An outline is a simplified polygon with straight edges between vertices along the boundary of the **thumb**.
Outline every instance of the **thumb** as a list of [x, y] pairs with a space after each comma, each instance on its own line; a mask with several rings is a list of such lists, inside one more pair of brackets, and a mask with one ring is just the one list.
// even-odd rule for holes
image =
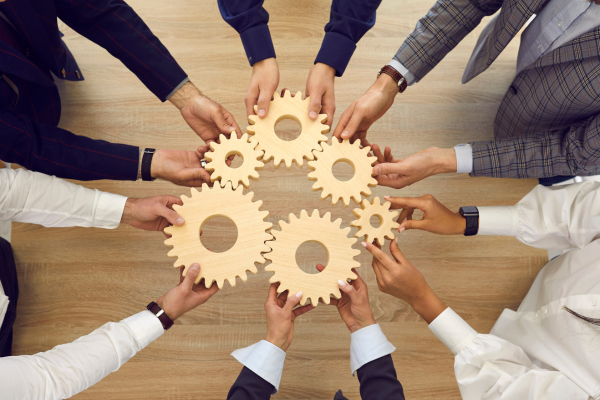
[[184, 183], [182, 184], [194, 186], [194, 182], [198, 180], [209, 183], [211, 180], [211, 176], [209, 172], [202, 168], [186, 168], [180, 171], [180, 178]]
[[349, 284], [345, 281], [341, 280], [338, 280], [338, 286], [340, 287], [341, 291], [348, 295], [351, 301], [356, 304], [360, 299], [359, 300], [359, 295], [354, 286]]
[[404, 220], [406, 221], [402, 222], [398, 228], [398, 231], [414, 229], [423, 230], [427, 230], [426, 225], [427, 221], [421, 220]]
[[393, 238], [395, 239], [390, 243], [390, 250], [391, 254], [394, 258], [399, 264], [406, 264], [409, 262], [400, 250], [397, 244], [397, 238]]
[[258, 110], [257, 115], [261, 118], [265, 118], [268, 114], [271, 98], [273, 97], [273, 93], [268, 93], [270, 92], [264, 89], [261, 89], [259, 95], [257, 104], [257, 108]]
[[183, 281], [182, 286], [186, 292], [191, 292], [195, 283], [195, 281], [199, 275], [200, 271], [200, 267], [198, 263], [193, 263], [187, 271], [187, 272]]
[[373, 169], [372, 174], [375, 176], [382, 175], [395, 174], [399, 174], [399, 163], [384, 163], [374, 166]]
[[286, 311], [291, 313], [293, 310], [295, 306], [297, 306], [302, 298], [303, 294], [300, 290], [299, 292], [292, 296], [287, 295], [289, 296], [288, 297], [285, 304], [283, 308]]
[[345, 127], [344, 131], [340, 134], [342, 139], [348, 139], [352, 137], [356, 132], [363, 118], [363, 114], [355, 108], [351, 116], [349, 121]]
[[318, 91], [314, 93], [311, 93], [308, 113], [310, 119], [312, 120], [316, 120], [321, 110], [322, 106], [321, 101], [323, 93], [319, 91]]
[[212, 108], [211, 115], [213, 121], [216, 125], [220, 132], [224, 134], [229, 134], [237, 128], [233, 124], [229, 122], [224, 114], [224, 110], [221, 106], [217, 104], [217, 106]]
[[158, 215], [164, 217], [170, 223], [174, 225], [180, 226], [184, 224], [184, 219], [178, 213], [164, 205], [165, 204], [160, 204], [158, 205], [158, 209], [157, 211]]

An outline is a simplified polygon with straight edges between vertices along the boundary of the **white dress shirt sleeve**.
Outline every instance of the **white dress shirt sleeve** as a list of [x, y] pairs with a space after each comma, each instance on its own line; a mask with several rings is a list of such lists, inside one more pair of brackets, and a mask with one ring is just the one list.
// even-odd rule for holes
[[463, 400], [499, 399], [540, 400], [588, 400], [589, 396], [582, 389], [560, 372], [547, 370], [537, 367], [520, 347], [496, 336], [479, 334], [451, 309], [447, 307], [428, 327], [448, 348], [455, 356], [455, 374]]
[[69, 344], [60, 345], [51, 350], [30, 356], [16, 356], [0, 358], [0, 386], [3, 400], [43, 400], [66, 399], [92, 386], [125, 363], [151, 342], [161, 336], [164, 331], [160, 321], [149, 311], [145, 310], [118, 323], [110, 322], [88, 335], [82, 337]]
[[519, 241], [534, 247], [546, 249], [564, 250], [574, 248], [581, 248], [600, 237], [600, 183], [591, 181], [574, 184], [549, 187], [538, 185], [515, 206], [497, 207], [478, 207], [480, 216], [479, 225], [479, 234], [486, 235], [505, 235], [516, 236]]
[[46, 227], [69, 227], [76, 226], [112, 229], [117, 227], [120, 223], [127, 198], [117, 195], [83, 187], [55, 177], [22, 169], [15, 170], [9, 169], [0, 169], [0, 220], [8, 220], [42, 225]]
[[473, 163], [472, 148], [470, 144], [459, 144], [454, 147], [456, 157], [457, 161], [457, 173], [471, 173], [473, 169]]
[[392, 353], [397, 349], [389, 342], [378, 324], [374, 324], [358, 330], [351, 334], [350, 360], [352, 376], [360, 368], [364, 365], [370, 362]]
[[392, 67], [397, 71], [404, 77], [406, 81], [408, 86], [410, 86], [415, 83], [416, 80], [413, 74], [402, 64], [396, 59], [392, 59], [388, 65]]
[[261, 341], [248, 347], [236, 350], [230, 354], [247, 368], [275, 387], [273, 394], [276, 394], [279, 388], [286, 354], [282, 349], [265, 340]]

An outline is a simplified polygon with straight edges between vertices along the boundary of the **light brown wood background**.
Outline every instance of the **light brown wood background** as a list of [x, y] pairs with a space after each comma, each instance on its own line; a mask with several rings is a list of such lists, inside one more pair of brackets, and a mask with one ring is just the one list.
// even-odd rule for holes
[[[117, 321], [142, 310], [179, 281], [161, 234], [121, 227], [112, 231], [97, 229], [46, 229], [32, 225], [14, 224], [13, 246], [17, 261], [21, 291], [15, 330], [14, 354], [33, 354], [73, 340], [110, 321]], [[264, 338], [266, 328], [263, 305], [270, 275], [260, 265], [258, 273], [233, 289], [227, 286], [204, 305], [182, 317], [171, 330], [114, 373], [76, 398], [81, 399], [224, 399], [242, 366], [228, 354]], [[396, 156], [406, 156], [430, 146], [453, 146], [458, 143], [492, 138], [493, 116], [514, 75], [518, 39], [514, 40], [489, 70], [465, 86], [460, 83], [463, 69], [486, 20], [424, 79], [397, 98], [395, 105], [372, 128], [368, 136], [373, 142], [391, 146]], [[443, 237], [409, 230], [398, 237], [405, 255], [424, 273], [434, 290], [476, 329], [487, 334], [504, 308], [516, 309], [547, 257], [545, 252], [522, 245], [513, 238], [489, 237]], [[63, 112], [60, 127], [95, 138], [157, 148], [193, 149], [201, 143], [171, 104], [161, 104], [119, 61], [63, 24], [61, 29], [87, 80], [62, 84]], [[221, 18], [215, 1], [183, 0], [178, 1], [130, 0], [131, 4], [201, 89], [232, 112], [241, 126], [247, 126], [243, 101], [251, 73], [238, 35]], [[423, 320], [403, 302], [378, 291], [368, 254], [362, 249], [360, 273], [369, 285], [371, 306], [388, 339], [398, 348], [392, 356], [408, 399], [459, 399], [451, 353], [434, 337]], [[350, 335], [334, 308], [321, 305], [297, 321], [294, 341], [287, 356], [278, 399], [331, 399], [338, 388], [351, 399], [359, 399], [358, 380], [350, 375], [349, 356]], [[376, 26], [362, 39], [344, 76], [336, 80], [337, 120], [345, 108], [371, 85], [379, 68], [387, 62], [434, 1], [410, 0], [399, 1], [385, 0], [378, 11]], [[280, 88], [304, 91], [307, 74], [319, 49], [329, 14], [330, 1], [266, 0], [281, 73]], [[431, 178], [400, 191], [376, 187], [374, 195], [399, 194], [414, 197], [430, 193], [455, 211], [461, 205], [513, 205], [537, 183], [533, 180], [477, 179], [462, 175], [444, 175]], [[329, 210], [347, 224], [352, 220], [351, 209], [321, 201], [306, 178], [308, 168], [274, 169], [271, 162], [250, 188], [271, 214], [272, 223], [305, 209]], [[126, 182], [94, 181], [83, 185], [132, 197], [185, 193], [189, 190], [164, 182]], [[308, 266], [316, 261], [310, 251], [302, 251], [300, 262]], [[229, 234], [225, 229], [211, 231], [213, 243]]]

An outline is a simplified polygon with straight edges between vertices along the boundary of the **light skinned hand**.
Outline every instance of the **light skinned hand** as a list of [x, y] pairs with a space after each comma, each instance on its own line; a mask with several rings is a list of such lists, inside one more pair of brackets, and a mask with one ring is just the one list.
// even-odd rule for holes
[[207, 144], [213, 141], [218, 141], [219, 135], [224, 133], [228, 138], [232, 131], [236, 130], [238, 138], [242, 136], [242, 132], [232, 114], [219, 104], [215, 102], [201, 93], [192, 82], [187, 82], [176, 92], [168, 100], [179, 109], [183, 118], [199, 137]]
[[268, 114], [270, 103], [279, 84], [279, 71], [278, 64], [275, 58], [269, 58], [253, 64], [253, 71], [250, 83], [245, 98], [245, 103], [248, 116], [255, 115], [255, 105], [256, 107], [256, 114], [261, 118], [265, 118]]
[[[409, 229], [417, 229], [443, 235], [464, 234], [466, 227], [466, 219], [461, 216], [458, 212], [454, 213], [438, 201], [431, 195], [425, 195], [425, 196], [413, 198], [409, 197], [395, 197], [385, 196], [383, 197], [391, 203], [391, 209], [402, 209], [397, 222], [401, 224], [398, 229], [399, 233]], [[421, 220], [413, 220], [413, 214], [416, 209], [423, 211], [423, 216]]]
[[193, 284], [200, 272], [200, 267], [198, 263], [194, 263], [189, 268], [185, 277], [183, 275], [184, 266], [180, 270], [180, 282], [177, 286], [170, 290], [157, 300], [157, 304], [161, 307], [170, 319], [174, 321], [182, 315], [191, 310], [204, 303], [218, 291], [218, 287], [215, 281], [211, 287], [207, 289], [203, 279], [197, 284]]
[[127, 198], [121, 220], [121, 222], [143, 230], [154, 231], [164, 231], [164, 228], [170, 225], [175, 225], [180, 226], [184, 224], [184, 219], [176, 212], [172, 209], [174, 204], [183, 205], [182, 199], [169, 195], [163, 195], [139, 199]]
[[[369, 301], [367, 285], [358, 274], [356, 269], [351, 270], [359, 277], [350, 283], [342, 280], [338, 280], [338, 285], [342, 293], [341, 299], [330, 298], [330, 304], [336, 307], [342, 319], [346, 324], [351, 333], [371, 325], [376, 324]], [[316, 268], [321, 272], [325, 267], [321, 264], [317, 264]]]
[[277, 292], [280, 283], [275, 283], [270, 285], [267, 299], [264, 305], [267, 319], [267, 331], [266, 340], [285, 351], [289, 348], [293, 338], [295, 318], [315, 308], [310, 304], [299, 307], [294, 309], [299, 303], [302, 297], [302, 291], [288, 297], [288, 291], [283, 292], [278, 297]]
[[413, 308], [427, 323], [431, 323], [440, 313], [444, 311], [447, 307], [432, 290], [421, 273], [409, 262], [401, 252], [397, 245], [397, 237], [390, 244], [390, 251], [393, 257], [389, 256], [385, 253], [376, 245], [365, 242], [361, 243], [373, 256], [372, 266], [375, 272], [379, 289], [383, 292], [405, 301], [410, 304]]
[[319, 114], [327, 114], [327, 119], [326, 124], [331, 128], [336, 108], [335, 103], [334, 83], [336, 70], [327, 64], [320, 63], [316, 63], [311, 69], [309, 73], [306, 85], [305, 96], [310, 96], [309, 113], [310, 120], [316, 120]]
[[202, 167], [201, 162], [205, 153], [209, 149], [205, 146], [199, 146], [196, 151], [174, 150], [161, 149], [156, 151], [152, 159], [151, 170], [151, 174], [152, 178], [160, 178], [182, 186], [195, 187], [199, 187], [204, 183], [211, 183], [210, 174]]
[[351, 104], [343, 113], [334, 131], [333, 136], [339, 139], [349, 139], [353, 143], [356, 139], [361, 139], [361, 145], [366, 146], [371, 144], [366, 139], [367, 131], [373, 123], [383, 116], [392, 105], [398, 92], [398, 87], [394, 80], [389, 76], [385, 74], [381, 74], [373, 85], [358, 99]]

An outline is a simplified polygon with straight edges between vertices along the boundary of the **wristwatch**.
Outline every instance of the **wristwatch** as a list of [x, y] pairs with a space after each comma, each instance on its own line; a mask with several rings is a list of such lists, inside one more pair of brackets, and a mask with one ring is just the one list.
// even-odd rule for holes
[[141, 171], [141, 176], [143, 181], [152, 181], [154, 180], [151, 175], [151, 165], [153, 156], [156, 150], [151, 148], [145, 148], [142, 156]]
[[403, 75], [390, 65], [384, 65], [380, 70], [377, 76], [379, 77], [382, 73], [387, 75], [391, 77], [397, 83], [398, 87], [400, 93], [404, 92], [407, 87], [407, 82]]
[[147, 305], [147, 309], [156, 315], [156, 316], [159, 320], [163, 326], [164, 330], [168, 330], [169, 328], [173, 326], [174, 323], [168, 315], [161, 308], [157, 303], [153, 301]]
[[459, 212], [466, 220], [466, 228], [464, 234], [466, 236], [472, 236], [478, 234], [479, 222], [479, 213], [477, 207], [473, 206], [468, 206], [459, 208]]

